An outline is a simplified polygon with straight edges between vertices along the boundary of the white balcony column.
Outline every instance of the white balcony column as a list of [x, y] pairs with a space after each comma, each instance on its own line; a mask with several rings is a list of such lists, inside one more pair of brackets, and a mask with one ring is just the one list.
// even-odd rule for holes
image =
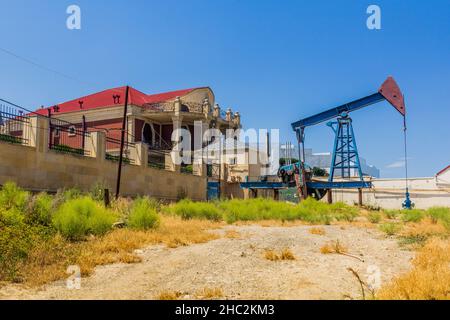
[[236, 112], [234, 115], [233, 121], [236, 128], [240, 128], [241, 127], [241, 123], [240, 114], [239, 112]]
[[225, 120], [229, 122], [233, 121], [232, 120], [232, 112], [231, 108], [228, 108], [226, 114], [226, 118]]
[[178, 135], [174, 138], [172, 135], [172, 141], [173, 145], [172, 152], [172, 165], [168, 166], [172, 169], [172, 171], [180, 172], [180, 164], [173, 163], [176, 156], [180, 156], [181, 146], [180, 144], [181, 140], [181, 136], [182, 122], [183, 117], [178, 114], [172, 117], [173, 129], [172, 133], [173, 132], [177, 131]]
[[180, 98], [181, 97], [177, 96], [174, 102], [174, 112], [176, 116], [179, 116], [180, 115], [182, 103]]
[[127, 119], [127, 124], [126, 129], [127, 134], [126, 141], [132, 143], [136, 142], [134, 133], [135, 131], [135, 116], [128, 116]]
[[209, 115], [211, 110], [210, 111], [210, 106], [209, 101], [206, 97], [203, 102], [202, 109], [203, 113], [206, 119]]
[[220, 108], [219, 104], [215, 104], [214, 106], [213, 113], [213, 117], [216, 118], [220, 118]]

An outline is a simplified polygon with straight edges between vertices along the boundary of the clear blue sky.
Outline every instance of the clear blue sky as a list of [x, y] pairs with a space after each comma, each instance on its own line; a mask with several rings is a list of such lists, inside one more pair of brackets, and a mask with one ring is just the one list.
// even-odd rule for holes
[[[220, 105], [241, 111], [245, 127], [280, 128], [283, 141], [295, 139], [290, 127], [291, 122], [334, 106], [375, 92], [388, 75], [394, 75], [406, 96], [409, 127], [410, 172], [412, 176], [431, 176], [450, 163], [450, 1], [266, 1], [236, 0], [120, 1], [78, 0], [64, 1], [0, 1], [0, 47], [81, 80], [75, 81], [38, 68], [0, 52], [0, 96], [29, 107], [53, 104], [111, 87], [129, 84], [144, 92], [151, 93], [198, 86], [211, 86]], [[384, 177], [403, 177], [403, 168], [389, 168], [403, 157], [402, 117], [386, 102], [352, 114], [360, 155], [381, 169]], [[319, 152], [331, 151], [333, 140], [332, 131], [323, 124], [307, 130], [307, 146]], [[366, 8], [371, 4], [380, 5], [382, 12], [382, 30], [372, 31], [366, 28]], [[82, 30], [66, 29], [66, 8], [71, 4], [80, 5], [82, 12]]]

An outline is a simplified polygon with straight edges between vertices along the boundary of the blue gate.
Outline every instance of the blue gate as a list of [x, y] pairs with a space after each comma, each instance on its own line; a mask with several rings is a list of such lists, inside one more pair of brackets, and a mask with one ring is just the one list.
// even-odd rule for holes
[[207, 201], [219, 199], [220, 192], [219, 187], [219, 182], [207, 182]]

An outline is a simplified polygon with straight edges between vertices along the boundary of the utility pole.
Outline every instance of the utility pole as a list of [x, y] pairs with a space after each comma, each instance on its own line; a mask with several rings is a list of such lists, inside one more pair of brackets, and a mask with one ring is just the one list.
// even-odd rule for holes
[[126, 86], [125, 101], [123, 118], [121, 134], [120, 154], [119, 155], [118, 173], [117, 177], [116, 192], [115, 198], [118, 199], [120, 191], [121, 173], [122, 169], [123, 157], [124, 144], [126, 125], [127, 114], [128, 102], [129, 90], [129, 86]]

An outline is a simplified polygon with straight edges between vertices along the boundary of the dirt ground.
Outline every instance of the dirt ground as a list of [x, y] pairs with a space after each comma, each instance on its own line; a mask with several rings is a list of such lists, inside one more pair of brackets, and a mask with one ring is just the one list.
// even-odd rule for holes
[[[221, 288], [225, 299], [361, 299], [361, 291], [359, 283], [355, 277], [347, 268], [354, 268], [362, 278], [366, 279], [369, 266], [376, 266], [381, 272], [381, 278], [383, 283], [408, 270], [414, 253], [400, 248], [396, 240], [388, 238], [377, 230], [348, 226], [324, 226], [325, 235], [314, 235], [309, 233], [310, 226], [276, 227], [264, 227], [255, 225], [243, 226], [229, 226], [212, 232], [219, 232], [225, 235], [227, 230], [236, 230], [240, 236], [236, 238], [225, 237], [205, 243], [171, 249], [164, 246], [152, 246], [135, 252], [142, 258], [142, 263], [132, 264], [117, 264], [97, 267], [93, 275], [81, 280], [81, 290], [67, 290], [65, 281], [59, 281], [37, 289], [27, 289], [19, 285], [9, 286], [0, 289], [0, 299], [156, 299], [163, 291], [182, 292], [180, 299], [193, 299], [200, 298], [195, 294], [205, 288]], [[352, 257], [336, 254], [322, 254], [319, 249], [329, 241], [338, 240], [348, 248], [348, 252], [362, 258], [364, 262]], [[295, 256], [297, 260], [271, 261], [264, 258], [265, 249], [281, 250], [288, 247]]]

